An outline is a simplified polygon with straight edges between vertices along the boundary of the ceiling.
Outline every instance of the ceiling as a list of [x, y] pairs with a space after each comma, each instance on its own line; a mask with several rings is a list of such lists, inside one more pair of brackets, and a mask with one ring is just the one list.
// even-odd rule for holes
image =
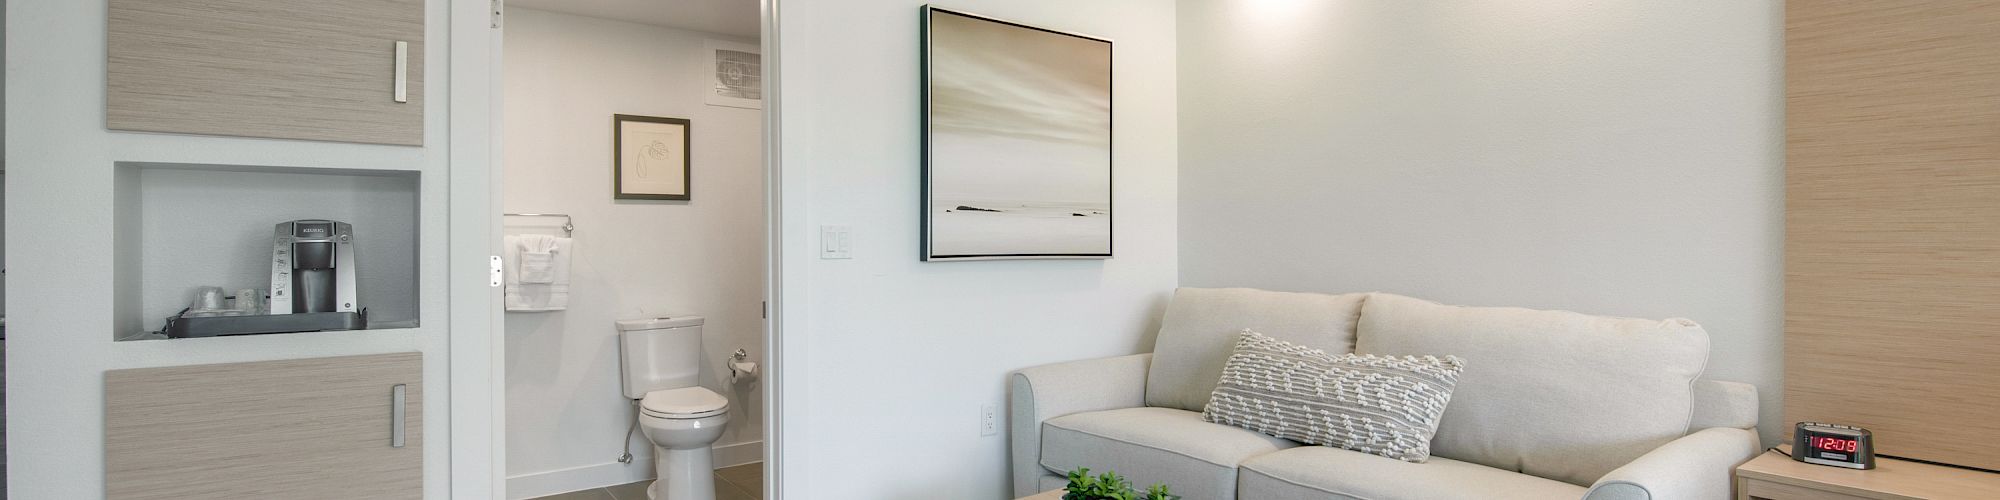
[[758, 0], [505, 0], [508, 6], [632, 22], [673, 28], [749, 37], [759, 37], [761, 20]]

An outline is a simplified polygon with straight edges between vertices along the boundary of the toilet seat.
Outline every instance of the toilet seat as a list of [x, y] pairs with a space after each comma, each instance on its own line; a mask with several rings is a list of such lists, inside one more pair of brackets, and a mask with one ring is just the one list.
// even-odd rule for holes
[[697, 386], [684, 388], [647, 392], [641, 401], [642, 414], [658, 418], [677, 419], [695, 419], [709, 417], [726, 412], [728, 405], [727, 399], [706, 388]]

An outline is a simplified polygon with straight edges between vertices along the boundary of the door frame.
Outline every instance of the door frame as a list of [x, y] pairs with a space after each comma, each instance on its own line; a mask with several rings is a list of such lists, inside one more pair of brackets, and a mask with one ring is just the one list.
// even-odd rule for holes
[[[449, 156], [450, 160], [450, 308], [451, 498], [456, 499], [485, 499], [506, 497], [505, 341], [497, 332], [504, 327], [504, 311], [499, 288], [489, 286], [487, 260], [500, 253], [501, 244], [502, 100], [502, 28], [505, 22], [504, 0], [452, 0], [451, 7]], [[785, 185], [800, 179], [785, 179], [780, 159], [779, 0], [759, 0], [763, 81], [765, 216], [767, 246], [764, 258], [766, 315], [764, 324], [765, 362], [763, 443], [766, 499], [783, 499], [786, 473], [802, 479], [801, 463], [788, 460], [784, 404], [803, 397], [803, 392], [787, 392], [786, 387], [805, 387], [787, 379], [800, 370], [788, 369], [803, 358], [790, 352], [785, 324], [804, 322], [804, 286], [787, 288], [786, 282], [804, 283], [803, 261], [786, 267], [785, 260], [805, 258], [804, 251], [786, 253], [787, 234], [804, 243], [803, 213], [786, 214], [785, 205], [804, 206], [803, 189], [785, 190]]]
[[488, 260], [500, 249], [500, 120], [500, 31], [494, 23], [502, 0], [449, 0], [449, 33], [448, 218], [449, 285], [448, 384], [450, 411], [450, 498], [463, 500], [503, 498], [505, 490], [505, 419], [504, 338], [496, 333], [502, 325], [501, 289], [489, 283]]
[[[761, 76], [764, 124], [765, 208], [766, 249], [764, 257], [766, 315], [764, 337], [766, 356], [763, 400], [764, 418], [763, 440], [765, 497], [770, 500], [783, 500], [788, 469], [802, 479], [803, 460], [789, 460], [786, 444], [801, 442], [790, 437], [785, 426], [787, 401], [803, 398], [803, 391], [788, 398], [788, 387], [805, 388], [803, 381], [793, 385], [787, 379], [804, 370], [791, 370], [795, 363], [803, 362], [803, 356], [794, 354], [793, 348], [804, 346], [786, 340], [786, 325], [791, 322], [804, 322], [805, 265], [786, 266], [787, 259], [803, 258], [803, 252], [785, 253], [787, 235], [798, 235], [801, 243], [805, 241], [803, 229], [787, 227], [804, 224], [802, 210], [794, 210], [789, 221], [784, 208], [790, 204], [803, 208], [804, 189], [790, 190], [799, 199], [787, 199], [785, 186], [798, 179], [786, 179], [782, 162], [781, 35], [781, 0], [760, 0], [760, 26]], [[799, 285], [788, 289], [787, 282]]]

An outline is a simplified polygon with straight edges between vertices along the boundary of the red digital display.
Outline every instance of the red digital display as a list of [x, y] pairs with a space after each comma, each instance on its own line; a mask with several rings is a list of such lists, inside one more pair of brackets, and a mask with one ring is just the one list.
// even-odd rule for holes
[[1834, 437], [1816, 436], [1810, 436], [1809, 443], [1813, 448], [1824, 451], [1852, 453], [1857, 451], [1858, 447], [1858, 440], [1854, 439], [1846, 439]]

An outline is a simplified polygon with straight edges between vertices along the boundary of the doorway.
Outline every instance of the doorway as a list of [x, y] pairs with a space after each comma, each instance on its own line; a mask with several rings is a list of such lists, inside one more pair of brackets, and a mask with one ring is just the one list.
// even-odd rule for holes
[[728, 420], [710, 448], [709, 480], [718, 499], [763, 499], [765, 330], [767, 243], [761, 24], [758, 0], [645, 1], [512, 0], [507, 4], [499, 48], [499, 191], [507, 275], [504, 332], [506, 498], [643, 498], [658, 470], [658, 455], [641, 417], [647, 414], [625, 388], [620, 321], [698, 317], [700, 331], [694, 385], [726, 400]]

